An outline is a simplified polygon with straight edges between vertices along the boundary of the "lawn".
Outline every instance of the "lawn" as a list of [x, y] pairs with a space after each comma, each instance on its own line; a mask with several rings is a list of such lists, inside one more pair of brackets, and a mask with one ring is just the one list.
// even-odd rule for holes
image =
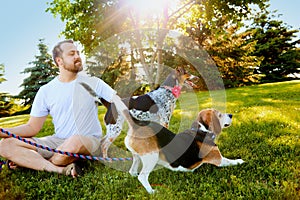
[[[220, 168], [210, 165], [203, 165], [193, 173], [175, 172], [166, 169], [158, 168], [150, 174], [149, 181], [158, 192], [150, 196], [135, 177], [131, 177], [127, 171], [132, 161], [117, 161], [112, 163], [95, 161], [89, 161], [83, 162], [85, 174], [81, 177], [74, 179], [53, 173], [39, 172], [27, 169], [8, 170], [5, 166], [0, 174], [0, 199], [177, 199], [292, 199], [300, 199], [300, 89], [300, 81], [285, 82], [259, 85], [226, 90], [226, 111], [233, 114], [233, 124], [229, 128], [224, 129], [217, 142], [223, 156], [230, 158], [241, 158], [246, 162], [242, 165]], [[170, 129], [177, 131], [188, 127], [200, 109], [215, 106], [211, 98], [222, 94], [219, 90], [215, 92], [199, 92], [195, 94], [189, 92], [182, 94], [172, 117]], [[118, 139], [109, 153], [114, 156], [130, 157], [130, 153], [126, 152], [123, 143], [124, 133]], [[0, 119], [0, 127], [9, 127], [24, 123], [28, 119], [27, 115], [18, 116]], [[39, 136], [51, 134], [53, 130], [50, 117]], [[102, 120], [105, 109], [99, 106], [99, 118]], [[196, 97], [197, 103], [193, 102]]]

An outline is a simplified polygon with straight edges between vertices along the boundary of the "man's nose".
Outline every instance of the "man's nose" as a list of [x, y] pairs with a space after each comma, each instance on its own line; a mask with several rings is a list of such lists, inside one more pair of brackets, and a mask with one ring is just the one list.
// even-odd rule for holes
[[80, 55], [77, 53], [75, 53], [75, 57], [76, 59], [80, 58]]

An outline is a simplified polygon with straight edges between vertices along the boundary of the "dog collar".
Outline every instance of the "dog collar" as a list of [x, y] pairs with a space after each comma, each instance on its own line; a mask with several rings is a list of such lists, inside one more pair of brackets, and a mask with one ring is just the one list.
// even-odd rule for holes
[[[198, 130], [199, 131], [207, 133], [210, 133], [214, 135], [214, 133], [206, 128], [202, 123], [198, 122], [198, 124], [201, 126], [197, 128], [197, 129], [193, 127], [191, 129], [192, 131], [196, 131], [198, 134]], [[214, 136], [213, 139], [215, 138]]]
[[180, 96], [181, 92], [181, 87], [179, 86], [174, 86], [173, 88], [169, 86], [164, 86], [164, 88], [170, 90], [176, 99], [177, 98]]

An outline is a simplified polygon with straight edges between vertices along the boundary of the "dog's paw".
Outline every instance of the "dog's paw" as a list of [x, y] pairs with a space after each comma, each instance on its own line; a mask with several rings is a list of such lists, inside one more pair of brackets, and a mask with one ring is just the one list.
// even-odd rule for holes
[[136, 177], [140, 174], [137, 172], [129, 172], [131, 176]]
[[147, 190], [149, 194], [152, 194], [156, 193], [156, 190], [150, 189], [152, 190]]
[[222, 158], [221, 162], [219, 166], [222, 167], [227, 166], [236, 165], [244, 163], [245, 162], [241, 159], [233, 159], [235, 160], [229, 159], [222, 157]]
[[237, 159], [236, 162], [237, 164], [241, 164], [245, 162], [245, 161], [241, 159]]

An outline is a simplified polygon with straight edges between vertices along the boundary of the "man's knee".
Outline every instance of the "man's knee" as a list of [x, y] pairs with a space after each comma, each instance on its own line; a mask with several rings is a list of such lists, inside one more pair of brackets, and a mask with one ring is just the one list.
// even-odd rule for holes
[[[68, 152], [76, 154], [82, 154], [87, 155], [91, 154], [91, 149], [93, 149], [93, 142], [91, 138], [79, 135], [74, 135], [66, 140], [62, 145], [57, 148], [58, 149], [65, 152]], [[54, 156], [52, 156], [50, 160], [53, 164], [58, 165], [66, 165], [72, 162], [77, 159], [73, 156], [68, 156], [60, 154], [54, 154]]]
[[[81, 153], [81, 147], [80, 136], [74, 135], [66, 140], [63, 144], [58, 147], [57, 149], [62, 151], [64, 152], [75, 153], [73, 154]], [[72, 162], [77, 159], [73, 156], [71, 156], [59, 154], [54, 154], [50, 159], [51, 162], [56, 165], [66, 165]]]
[[64, 142], [61, 149], [69, 152], [76, 153], [87, 154], [89, 153], [89, 149], [93, 144], [90, 138], [83, 136], [79, 135], [75, 135], [71, 137]]

